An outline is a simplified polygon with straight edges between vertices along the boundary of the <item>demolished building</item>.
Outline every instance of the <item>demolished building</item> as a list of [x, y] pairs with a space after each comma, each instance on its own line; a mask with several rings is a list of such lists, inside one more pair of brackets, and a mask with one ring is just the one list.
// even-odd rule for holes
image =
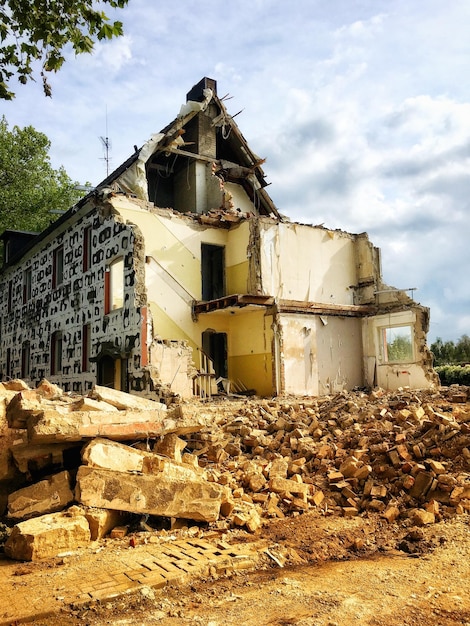
[[173, 397], [207, 396], [220, 389], [267, 396], [287, 394], [323, 395], [364, 386], [427, 388], [437, 383], [426, 341], [430, 312], [401, 290], [388, 287], [382, 280], [379, 252], [366, 235], [290, 222], [279, 213], [267, 192], [263, 163], [252, 151], [217, 93], [215, 80], [204, 78], [188, 92], [186, 101], [176, 119], [147, 142], [91, 192], [39, 235], [9, 231], [3, 233], [4, 263], [0, 278], [0, 367], [2, 379], [21, 378], [33, 386], [45, 377], [70, 392], [85, 393], [96, 384], [168, 401]]

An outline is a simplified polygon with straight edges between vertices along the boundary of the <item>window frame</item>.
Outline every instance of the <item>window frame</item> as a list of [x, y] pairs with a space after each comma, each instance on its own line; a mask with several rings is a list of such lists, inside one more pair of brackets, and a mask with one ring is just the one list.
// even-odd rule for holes
[[63, 336], [61, 330], [57, 330], [52, 333], [51, 337], [50, 358], [51, 356], [50, 367], [50, 372], [52, 376], [57, 375], [62, 373], [63, 363]]
[[[415, 362], [414, 327], [412, 323], [398, 323], [400, 324], [383, 325], [378, 328], [379, 344], [379, 353], [383, 364], [391, 365], [395, 364]], [[404, 358], [399, 359], [389, 358], [390, 349], [389, 346], [399, 337], [403, 336], [405, 340], [409, 340], [409, 354]], [[390, 337], [390, 334], [399, 329], [409, 329], [408, 338], [398, 332]]]
[[32, 299], [32, 269], [33, 268], [29, 267], [24, 270], [23, 275], [23, 304], [25, 304]]
[[53, 252], [53, 261], [52, 284], [52, 288], [55, 289], [64, 283], [64, 248], [63, 244], [56, 247]]
[[83, 233], [83, 248], [82, 265], [83, 273], [87, 271], [91, 268], [92, 262], [92, 227], [93, 226], [89, 225], [84, 228]]
[[124, 257], [120, 256], [114, 259], [105, 267], [104, 288], [104, 310], [105, 314], [124, 308], [125, 277], [124, 276], [125, 268]]

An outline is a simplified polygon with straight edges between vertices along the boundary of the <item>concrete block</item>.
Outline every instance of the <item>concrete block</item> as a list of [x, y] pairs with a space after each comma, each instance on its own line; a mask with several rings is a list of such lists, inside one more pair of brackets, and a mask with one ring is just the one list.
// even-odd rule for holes
[[70, 485], [70, 476], [67, 471], [63, 471], [46, 479], [18, 490], [10, 494], [8, 498], [8, 518], [13, 519], [25, 519], [59, 511], [63, 509], [72, 502], [74, 497]]
[[228, 489], [217, 484], [200, 479], [188, 480], [169, 478], [162, 472], [158, 476], [133, 474], [81, 466], [77, 475], [76, 500], [87, 506], [111, 509], [141, 514], [148, 514], [167, 517], [175, 517], [206, 522], [217, 521], [222, 503], [230, 499]]
[[90, 540], [90, 530], [86, 518], [81, 514], [53, 513], [21, 522], [14, 527], [4, 547], [5, 553], [8, 557], [16, 560], [33, 561], [53, 557], [65, 552], [73, 551], [88, 544]]

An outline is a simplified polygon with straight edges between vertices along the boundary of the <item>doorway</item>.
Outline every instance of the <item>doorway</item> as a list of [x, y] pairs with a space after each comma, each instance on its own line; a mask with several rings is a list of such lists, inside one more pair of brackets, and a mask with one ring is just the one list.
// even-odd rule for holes
[[227, 351], [227, 334], [215, 332], [214, 330], [206, 330], [202, 336], [202, 345], [203, 351], [212, 361], [216, 378], [228, 378]]
[[224, 259], [225, 255], [225, 247], [208, 244], [202, 244], [201, 249], [202, 294], [202, 300], [207, 301], [221, 298], [225, 295], [225, 273], [224, 269], [225, 263]]

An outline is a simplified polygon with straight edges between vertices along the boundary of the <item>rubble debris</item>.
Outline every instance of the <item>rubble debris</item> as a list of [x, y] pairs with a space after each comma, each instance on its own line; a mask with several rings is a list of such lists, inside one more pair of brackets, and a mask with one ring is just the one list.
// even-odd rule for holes
[[157, 410], [166, 411], [166, 405], [160, 403], [149, 399], [134, 395], [107, 387], [95, 385], [90, 394], [90, 398], [103, 402], [112, 406], [121, 411], [124, 410]]
[[87, 508], [84, 512], [85, 517], [89, 525], [91, 540], [93, 541], [104, 538], [107, 535], [115, 528], [121, 525], [126, 518], [126, 515], [119, 511], [104, 509]]
[[[23, 430], [10, 430], [16, 434], [28, 429], [28, 441], [22, 439], [10, 448], [18, 470], [30, 481], [36, 479], [36, 484], [24, 488], [40, 494], [41, 472], [52, 463], [64, 465], [66, 453], [81, 451], [81, 459], [74, 457], [76, 476], [75, 500], [87, 514], [92, 537], [101, 537], [114, 527], [126, 525], [126, 514], [146, 515], [211, 524], [219, 530], [242, 528], [254, 534], [268, 520], [301, 514], [313, 508], [325, 515], [358, 516], [379, 515], [390, 524], [403, 520], [420, 527], [470, 510], [470, 405], [461, 398], [469, 398], [468, 388], [386, 392], [382, 390], [344, 392], [320, 398], [232, 399], [210, 403], [194, 402], [159, 411], [132, 408], [119, 391], [121, 409], [78, 411], [73, 408], [87, 406], [80, 398], [66, 399], [56, 392], [57, 413], [49, 406], [38, 413], [35, 405], [27, 415], [26, 399], [24, 387], [6, 402], [12, 423], [23, 423]], [[30, 514], [20, 504], [21, 489], [16, 486], [10, 490], [9, 518], [14, 506], [18, 517]], [[76, 441], [67, 442], [67, 437], [86, 426], [89, 430]], [[146, 433], [136, 428], [135, 415], [145, 418], [138, 423], [153, 425]], [[23, 418], [18, 422], [12, 408], [16, 406]], [[37, 443], [37, 438], [44, 437], [48, 443]], [[38, 504], [33, 514], [44, 512]]]
[[82, 454], [82, 460], [85, 465], [98, 469], [105, 469], [117, 472], [137, 473], [144, 474], [160, 475], [164, 474], [168, 479], [181, 480], [197, 480], [204, 474], [204, 470], [191, 464], [173, 462], [168, 458], [105, 439], [98, 438], [93, 440], [84, 447]]
[[227, 488], [204, 480], [194, 474], [194, 480], [169, 478], [165, 473], [143, 475], [82, 466], [78, 470], [76, 500], [86, 506], [153, 515], [165, 517], [175, 517], [213, 523], [219, 518], [222, 503], [230, 499]]
[[56, 512], [64, 509], [73, 501], [74, 497], [71, 487], [71, 478], [68, 471], [63, 471], [36, 483], [11, 493], [8, 498], [8, 519], [24, 520], [48, 513]]
[[64, 552], [68, 552], [87, 545], [90, 541], [90, 528], [87, 520], [81, 512], [70, 509], [68, 512], [53, 513], [21, 522], [14, 527], [4, 546], [5, 554], [12, 559], [26, 561], [34, 561], [57, 556]]

